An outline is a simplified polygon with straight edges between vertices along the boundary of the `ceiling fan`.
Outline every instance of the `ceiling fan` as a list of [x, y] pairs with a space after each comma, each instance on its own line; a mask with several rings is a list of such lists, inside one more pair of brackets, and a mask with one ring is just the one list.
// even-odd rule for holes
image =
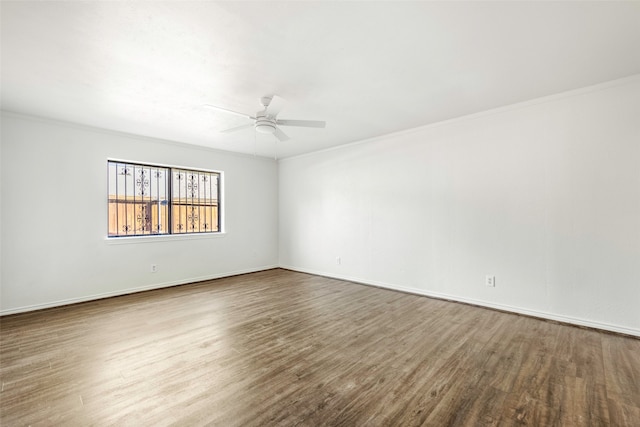
[[290, 126], [314, 128], [323, 128], [327, 125], [325, 121], [305, 120], [298, 120], [278, 119], [277, 116], [284, 106], [285, 102], [286, 101], [282, 98], [275, 95], [271, 96], [265, 96], [260, 99], [260, 103], [264, 109], [258, 112], [253, 116], [206, 103], [205, 106], [210, 108], [244, 117], [253, 121], [253, 123], [232, 128], [220, 131], [226, 133], [254, 127], [256, 132], [273, 134], [279, 141], [285, 141], [291, 139], [278, 127], [283, 126]]

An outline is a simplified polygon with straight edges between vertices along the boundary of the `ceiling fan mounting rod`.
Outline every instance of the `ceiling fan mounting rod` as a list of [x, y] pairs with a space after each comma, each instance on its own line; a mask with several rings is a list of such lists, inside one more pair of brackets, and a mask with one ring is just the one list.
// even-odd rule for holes
[[260, 104], [266, 109], [270, 104], [272, 100], [272, 97], [270, 96], [265, 96], [261, 98], [260, 99]]

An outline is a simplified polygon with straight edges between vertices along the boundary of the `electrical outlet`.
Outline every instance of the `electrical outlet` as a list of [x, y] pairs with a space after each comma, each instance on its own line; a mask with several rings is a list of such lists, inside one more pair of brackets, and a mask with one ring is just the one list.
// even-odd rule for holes
[[495, 276], [491, 275], [486, 275], [485, 280], [485, 282], [486, 286], [491, 287], [495, 287]]
[[157, 271], [157, 264], [151, 264], [150, 271], [152, 273], [158, 272]]
[[340, 257], [336, 257], [336, 264], [340, 265], [341, 263], [341, 259]]

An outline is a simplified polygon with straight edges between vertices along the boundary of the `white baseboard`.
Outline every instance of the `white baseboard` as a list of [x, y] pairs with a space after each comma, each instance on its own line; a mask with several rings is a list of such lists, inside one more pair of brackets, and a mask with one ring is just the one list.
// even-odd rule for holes
[[278, 264], [247, 269], [189, 278], [149, 285], [103, 293], [90, 295], [51, 302], [20, 307], [3, 310], [0, 310], [0, 316], [20, 313], [84, 302], [135, 293], [150, 290], [158, 289], [191, 283], [233, 276], [278, 268]]
[[520, 314], [570, 324], [614, 332], [633, 336], [640, 337], [640, 330], [621, 326], [587, 320], [574, 317], [523, 308], [515, 306], [500, 304], [442, 293], [407, 287], [376, 281], [360, 279], [356, 277], [342, 276], [314, 270], [285, 265], [280, 265], [280, 268], [305, 273], [343, 280], [365, 285], [378, 287], [429, 297], [448, 300]]

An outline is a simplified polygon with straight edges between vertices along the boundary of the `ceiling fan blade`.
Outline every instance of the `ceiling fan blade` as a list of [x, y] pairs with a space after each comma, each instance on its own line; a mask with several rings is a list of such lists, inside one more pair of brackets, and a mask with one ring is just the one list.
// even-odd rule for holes
[[284, 99], [276, 95], [273, 95], [269, 104], [266, 108], [265, 111], [267, 115], [273, 116], [275, 117], [282, 109], [285, 106], [286, 102]]
[[234, 132], [240, 130], [254, 127], [254, 124], [246, 124], [248, 125], [244, 125], [228, 129], [220, 131], [220, 133], [227, 133]]
[[221, 111], [237, 115], [246, 118], [250, 119], [255, 120], [255, 117], [242, 113], [231, 110], [224, 108], [208, 104], [204, 104], [204, 106], [210, 108]]
[[274, 134], [279, 141], [285, 141], [290, 139], [287, 135], [278, 128], [276, 127]]
[[290, 126], [306, 127], [315, 128], [323, 128], [327, 125], [325, 121], [305, 120], [276, 120], [277, 125]]

